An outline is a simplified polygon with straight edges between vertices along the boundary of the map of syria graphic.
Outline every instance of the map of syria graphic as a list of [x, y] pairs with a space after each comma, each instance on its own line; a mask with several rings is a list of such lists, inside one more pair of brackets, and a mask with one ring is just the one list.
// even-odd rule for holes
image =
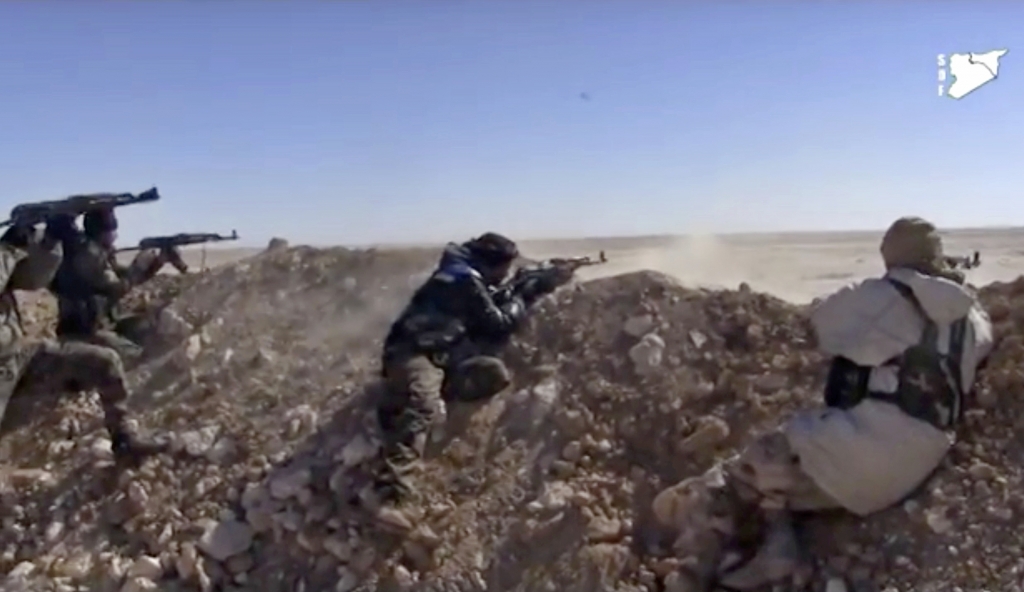
[[998, 77], [1000, 59], [1009, 52], [1006, 48], [980, 53], [958, 53], [950, 54], [949, 61], [949, 74], [954, 80], [948, 89], [946, 95], [954, 99], [960, 99], [985, 85]]

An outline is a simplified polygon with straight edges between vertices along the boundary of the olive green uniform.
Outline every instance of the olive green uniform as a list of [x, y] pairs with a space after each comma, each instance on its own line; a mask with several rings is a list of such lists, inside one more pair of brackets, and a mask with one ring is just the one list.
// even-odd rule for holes
[[80, 342], [56, 342], [52, 340], [29, 340], [25, 334], [14, 295], [15, 290], [35, 290], [44, 288], [50, 283], [63, 258], [60, 244], [48, 249], [36, 243], [23, 249], [0, 242], [0, 360], [0, 419], [15, 391], [23, 391], [30, 396], [33, 390], [60, 391], [96, 390], [102, 403], [105, 425], [111, 436], [114, 452], [121, 459], [137, 463], [144, 455], [162, 451], [164, 447], [140, 441], [126, 423], [126, 406], [129, 394], [121, 360], [115, 352], [107, 348]]

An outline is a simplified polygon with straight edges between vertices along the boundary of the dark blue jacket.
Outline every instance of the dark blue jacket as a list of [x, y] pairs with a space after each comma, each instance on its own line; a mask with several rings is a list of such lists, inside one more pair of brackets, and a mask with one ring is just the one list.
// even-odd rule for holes
[[480, 348], [503, 342], [516, 330], [526, 310], [523, 301], [519, 296], [506, 297], [495, 303], [495, 289], [486, 284], [472, 257], [464, 246], [452, 243], [445, 248], [437, 268], [419, 289], [389, 331], [384, 343], [384, 361], [398, 355], [426, 354], [439, 365], [444, 366], [480, 352]]

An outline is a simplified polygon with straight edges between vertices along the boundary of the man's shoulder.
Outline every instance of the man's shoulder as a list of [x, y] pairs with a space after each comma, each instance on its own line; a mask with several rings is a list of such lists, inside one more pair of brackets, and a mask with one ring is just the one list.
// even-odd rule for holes
[[25, 256], [26, 252], [24, 249], [5, 243], [0, 242], [0, 256], [7, 258], [21, 258]]
[[23, 259], [27, 257], [28, 254], [26, 250], [4, 243], [0, 243], [0, 264], [8, 268], [12, 268], [16, 264]]
[[470, 282], [477, 280], [482, 280], [482, 275], [475, 269], [467, 263], [460, 261], [441, 263], [431, 276], [428, 281], [446, 284], [452, 284]]

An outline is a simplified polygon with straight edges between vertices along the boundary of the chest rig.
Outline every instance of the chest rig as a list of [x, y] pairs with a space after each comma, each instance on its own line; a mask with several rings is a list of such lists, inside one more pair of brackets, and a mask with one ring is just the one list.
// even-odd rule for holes
[[911, 289], [902, 283], [887, 277], [889, 282], [915, 309], [925, 324], [919, 341], [883, 365], [897, 368], [898, 388], [892, 393], [874, 391], [869, 388], [869, 378], [873, 368], [859, 365], [843, 357], [833, 357], [826, 383], [825, 401], [828, 406], [846, 409], [856, 405], [867, 397], [892, 403], [911, 416], [929, 423], [940, 429], [950, 428], [961, 418], [964, 394], [961, 377], [961, 363], [968, 321], [966, 317], [955, 322], [949, 328], [948, 336], [943, 336], [935, 322], [928, 316]]

